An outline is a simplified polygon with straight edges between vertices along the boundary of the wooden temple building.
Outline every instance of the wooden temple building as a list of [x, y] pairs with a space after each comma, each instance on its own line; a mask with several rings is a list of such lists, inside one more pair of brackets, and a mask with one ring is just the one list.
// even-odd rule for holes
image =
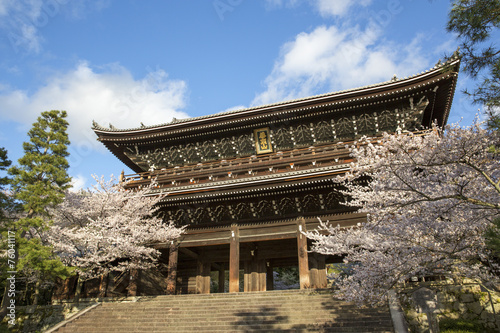
[[152, 178], [157, 178], [156, 193], [166, 194], [161, 203], [161, 212], [166, 220], [173, 220], [178, 226], [187, 225], [186, 233], [174, 243], [157, 245], [168, 268], [165, 293], [210, 293], [210, 272], [219, 272], [219, 291], [224, 291], [224, 276], [229, 272], [229, 292], [273, 290], [273, 268], [298, 266], [301, 288], [327, 287], [325, 264], [340, 260], [309, 252], [311, 244], [301, 232], [318, 227], [318, 218], [345, 227], [365, 221], [366, 216], [342, 204], [346, 199], [339, 191], [343, 186], [331, 179], [348, 171], [352, 160], [346, 145], [363, 135], [376, 136], [384, 132], [418, 131], [430, 127], [433, 121], [442, 126], [446, 124], [455, 90], [460, 60], [455, 56], [449, 60], [417, 75], [353, 89], [267, 105], [180, 120], [175, 119], [169, 123], [128, 129], [105, 128], [94, 122], [93, 129], [102, 145], [137, 174], [121, 176], [128, 189], [149, 184]]

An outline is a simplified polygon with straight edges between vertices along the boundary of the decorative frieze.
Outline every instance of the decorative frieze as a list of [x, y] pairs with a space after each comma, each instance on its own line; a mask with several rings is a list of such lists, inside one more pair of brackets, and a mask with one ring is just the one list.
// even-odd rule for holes
[[238, 136], [216, 138], [200, 142], [182, 144], [150, 150], [135, 146], [127, 148], [127, 155], [137, 161], [148, 170], [153, 170], [203, 162], [247, 156], [263, 152], [267, 152], [285, 150], [355, 138], [364, 135], [375, 135], [385, 131], [392, 132], [408, 130], [415, 130], [422, 122], [423, 112], [429, 103], [428, 98], [424, 95], [417, 98], [411, 97], [405, 102], [401, 101], [392, 109], [379, 110], [374, 107], [374, 111], [368, 112], [362, 109], [342, 113], [338, 115], [334, 112], [330, 113], [332, 119], [313, 119], [307, 122], [297, 122], [284, 125], [275, 122], [270, 128], [262, 128], [251, 130]]
[[349, 208], [342, 204], [346, 201], [344, 196], [337, 190], [330, 187], [324, 187], [319, 191], [311, 192], [311, 190], [288, 194], [271, 196], [265, 193], [250, 200], [245, 198], [235, 199], [229, 201], [220, 201], [212, 203], [205, 202], [201, 204], [177, 205], [164, 206], [162, 210], [166, 219], [174, 221], [178, 225], [185, 225], [196, 226], [230, 224], [239, 222], [258, 221], [269, 221], [281, 219], [285, 217], [291, 217], [316, 213], [321, 212], [337, 212], [344, 211]]

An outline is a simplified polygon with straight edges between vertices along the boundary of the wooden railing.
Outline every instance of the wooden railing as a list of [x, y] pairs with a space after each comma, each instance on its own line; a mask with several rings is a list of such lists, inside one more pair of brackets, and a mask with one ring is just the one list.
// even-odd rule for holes
[[[126, 182], [126, 187], [132, 188], [149, 184], [152, 179], [156, 179], [159, 188], [184, 186], [192, 184], [200, 184], [239, 178], [249, 178], [257, 176], [263, 176], [300, 170], [313, 169], [320, 167], [330, 166], [353, 162], [347, 147], [353, 145], [355, 140], [346, 142], [338, 142], [334, 144], [327, 144], [265, 154], [223, 160], [176, 167], [137, 174], [123, 175], [121, 181]], [[412, 133], [416, 135], [424, 135], [430, 132], [430, 129]], [[381, 137], [375, 137], [372, 142], [376, 142]]]

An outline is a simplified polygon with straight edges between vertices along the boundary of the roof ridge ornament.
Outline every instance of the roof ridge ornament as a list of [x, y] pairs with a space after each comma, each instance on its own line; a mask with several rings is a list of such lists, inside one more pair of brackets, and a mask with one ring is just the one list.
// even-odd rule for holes
[[103, 128], [94, 120], [92, 120], [92, 129]]

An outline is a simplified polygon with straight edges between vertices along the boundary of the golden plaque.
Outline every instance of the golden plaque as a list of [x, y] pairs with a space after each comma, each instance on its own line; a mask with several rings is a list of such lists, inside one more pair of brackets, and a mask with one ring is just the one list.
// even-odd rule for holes
[[257, 154], [266, 153], [272, 152], [273, 151], [270, 138], [270, 132], [269, 128], [265, 128], [255, 129], [254, 132], [255, 143]]

